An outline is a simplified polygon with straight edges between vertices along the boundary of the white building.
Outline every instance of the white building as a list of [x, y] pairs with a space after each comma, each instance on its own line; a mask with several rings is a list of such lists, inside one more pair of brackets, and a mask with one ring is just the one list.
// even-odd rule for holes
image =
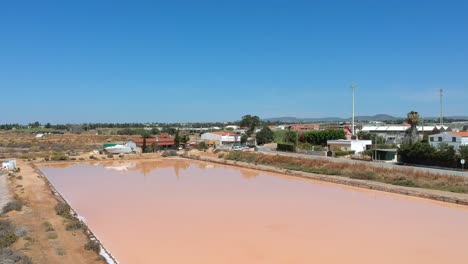
[[345, 140], [341, 139], [339, 140], [327, 140], [327, 145], [329, 150], [332, 151], [355, 151], [355, 153], [360, 153], [364, 151], [372, 146], [372, 141], [370, 140]]
[[241, 136], [237, 134], [226, 132], [208, 132], [201, 135], [201, 139], [203, 140], [214, 141], [216, 145], [231, 145], [235, 144], [240, 143]]
[[16, 159], [12, 159], [8, 160], [3, 160], [2, 164], [2, 168], [8, 170], [15, 170], [16, 168]]
[[438, 147], [441, 143], [447, 144], [454, 147], [457, 151], [460, 146], [468, 146], [468, 132], [444, 132], [438, 134], [430, 135], [429, 138], [430, 145], [434, 147]]
[[[363, 132], [372, 134], [383, 137], [386, 143], [395, 144], [402, 143], [405, 136], [406, 130], [411, 127], [408, 125], [382, 125], [380, 126], [365, 126], [360, 130]], [[422, 139], [423, 133], [428, 133], [436, 130], [438, 131], [442, 129], [446, 131], [449, 127], [445, 126], [425, 125], [427, 126], [418, 126], [416, 127], [421, 139]]]

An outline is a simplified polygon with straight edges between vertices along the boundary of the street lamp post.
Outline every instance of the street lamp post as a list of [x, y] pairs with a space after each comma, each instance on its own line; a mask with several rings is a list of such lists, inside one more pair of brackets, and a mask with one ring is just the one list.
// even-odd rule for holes
[[351, 127], [352, 132], [352, 136], [356, 135], [355, 134], [355, 102], [355, 90], [356, 86], [353, 82], [351, 86], [352, 90], [352, 125], [351, 123], [352, 129]]

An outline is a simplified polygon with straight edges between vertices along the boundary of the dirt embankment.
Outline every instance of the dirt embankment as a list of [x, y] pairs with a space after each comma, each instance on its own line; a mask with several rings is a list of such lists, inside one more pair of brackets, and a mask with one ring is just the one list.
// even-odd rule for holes
[[17, 165], [22, 169], [17, 175], [8, 179], [11, 192], [17, 200], [24, 202], [24, 205], [21, 211], [12, 211], [6, 214], [6, 218], [10, 220], [15, 225], [24, 228], [27, 232], [25, 236], [19, 238], [17, 242], [13, 244], [13, 248], [21, 251], [31, 258], [33, 263], [55, 264], [70, 263], [88, 264], [105, 263], [102, 259], [96, 252], [85, 250], [84, 245], [89, 241], [87, 236], [82, 229], [74, 230], [66, 230], [67, 220], [57, 214], [54, 208], [58, 202], [56, 197], [52, 192], [45, 180], [33, 167], [30, 163], [19, 160]]

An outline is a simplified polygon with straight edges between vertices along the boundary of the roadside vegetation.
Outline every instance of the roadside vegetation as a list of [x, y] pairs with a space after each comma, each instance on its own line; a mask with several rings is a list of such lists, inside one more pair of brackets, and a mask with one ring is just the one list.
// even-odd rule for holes
[[288, 157], [277, 155], [270, 155], [257, 153], [235, 152], [230, 152], [222, 156], [225, 159], [230, 160], [257, 164], [268, 165], [289, 170], [301, 171], [327, 175], [332, 175], [379, 182], [396, 185], [431, 189], [461, 193], [468, 193], [468, 180], [462, 177], [442, 175], [404, 169], [394, 169], [375, 167], [362, 164], [354, 164], [308, 159], [293, 157]]

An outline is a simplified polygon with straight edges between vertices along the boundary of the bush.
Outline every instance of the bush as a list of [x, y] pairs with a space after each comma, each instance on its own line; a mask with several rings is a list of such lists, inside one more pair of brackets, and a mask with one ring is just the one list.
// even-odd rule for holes
[[296, 146], [294, 144], [290, 143], [278, 143], [277, 146], [277, 150], [280, 151], [296, 152]]
[[177, 156], [177, 151], [173, 150], [167, 150], [162, 153], [162, 157]]
[[47, 238], [48, 236], [48, 239], [54, 240], [52, 239], [57, 239], [58, 237], [57, 233], [53, 232], [49, 232], [51, 233], [48, 233]]
[[218, 158], [223, 158], [225, 154], [223, 153], [219, 153], [218, 156]]
[[3, 248], [8, 247], [16, 242], [18, 239], [17, 235], [15, 233], [15, 227], [13, 226], [9, 220], [0, 220], [0, 248]]
[[339, 130], [327, 129], [329, 130], [310, 131], [306, 132], [303, 137], [303, 140], [308, 143], [315, 145], [325, 145], [327, 142], [327, 140], [330, 140], [345, 139], [345, 134], [343, 130]]
[[68, 204], [61, 202], [59, 202], [55, 207], [56, 214], [61, 216], [65, 218], [71, 218], [70, 210], [71, 210], [70, 206]]
[[47, 221], [43, 223], [43, 226], [46, 232], [54, 231], [54, 229], [51, 223]]
[[23, 203], [22, 201], [14, 200], [15, 201], [8, 202], [3, 208], [2, 213], [7, 213], [11, 211], [21, 211], [22, 209]]
[[90, 240], [90, 241], [86, 243], [84, 247], [86, 251], [87, 250], [93, 251], [99, 254], [100, 250], [100, 246], [98, 242], [94, 240]]
[[32, 264], [32, 262], [30, 258], [22, 253], [22, 252], [14, 250], [15, 249], [6, 248], [4, 249], [0, 248], [0, 263], [11, 263], [28, 264]]
[[108, 154], [107, 157], [110, 158], [114, 158], [114, 155], [112, 154]]
[[58, 153], [54, 154], [51, 158], [52, 161], [64, 161], [69, 159], [69, 157], [64, 153]]
[[335, 151], [335, 156], [337, 157], [351, 155], [355, 154], [355, 151], [351, 150], [353, 151]]
[[71, 221], [67, 223], [65, 227], [67, 231], [68, 230], [76, 230], [83, 229], [85, 227], [84, 223], [77, 219], [72, 219]]

